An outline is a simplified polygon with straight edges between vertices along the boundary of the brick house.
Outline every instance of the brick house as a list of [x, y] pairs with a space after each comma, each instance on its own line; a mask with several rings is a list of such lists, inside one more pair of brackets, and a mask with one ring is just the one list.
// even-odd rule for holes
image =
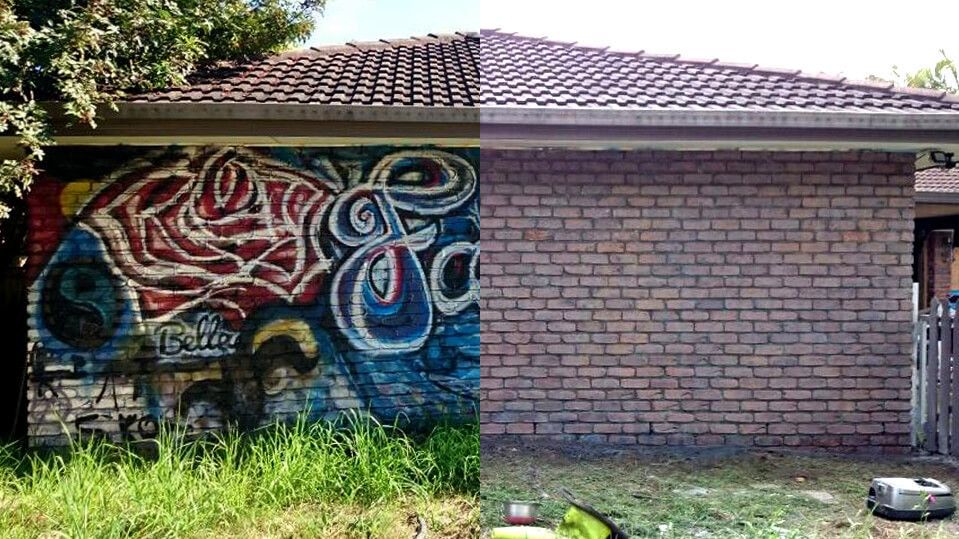
[[635, 444], [722, 444], [903, 451], [909, 444], [911, 298], [915, 218], [942, 200], [916, 197], [913, 186], [917, 153], [931, 149], [954, 151], [959, 144], [959, 101], [939, 93], [897, 89], [782, 70], [596, 49], [491, 31], [298, 51], [201, 74], [189, 86], [133, 97], [93, 130], [63, 125], [29, 199], [27, 267], [28, 434], [33, 444], [63, 443], [64, 435], [90, 431], [122, 439], [150, 437], [165, 420], [202, 432], [232, 422], [250, 428], [306, 410], [317, 419], [351, 408], [369, 409], [384, 419], [472, 413], [479, 404], [483, 433]]
[[369, 410], [382, 421], [476, 415], [479, 382], [478, 247], [478, 35], [456, 34], [295, 51], [199, 74], [188, 86], [131, 97], [94, 130], [61, 124], [28, 201], [28, 259], [25, 267], [28, 368], [26, 433], [32, 445], [59, 444], [81, 432], [125, 440], [150, 438], [164, 421], [198, 432], [235, 424], [249, 429], [304, 412], [319, 420], [349, 409]]
[[901, 452], [909, 447], [914, 201], [914, 163], [920, 150], [955, 148], [959, 139], [959, 100], [948, 95], [742, 65], [613, 51], [484, 30], [481, 37], [482, 204], [481, 415], [483, 434], [638, 444], [782, 446]]

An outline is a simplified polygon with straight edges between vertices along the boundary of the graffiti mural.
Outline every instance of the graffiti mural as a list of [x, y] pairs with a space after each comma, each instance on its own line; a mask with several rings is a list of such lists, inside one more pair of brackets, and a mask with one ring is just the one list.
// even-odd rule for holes
[[234, 424], [247, 429], [307, 412], [314, 418], [329, 417], [343, 410], [361, 408], [389, 421], [401, 414], [411, 419], [469, 413], [476, 407], [479, 377], [479, 233], [477, 155], [473, 150], [370, 148], [336, 149], [167, 148], [122, 158], [91, 159], [83, 149], [55, 156], [56, 167], [36, 185], [29, 199], [32, 283], [28, 305], [31, 375], [30, 420], [34, 438], [62, 436], [64, 427], [129, 439], [152, 436], [162, 422], [175, 422], [200, 431]]

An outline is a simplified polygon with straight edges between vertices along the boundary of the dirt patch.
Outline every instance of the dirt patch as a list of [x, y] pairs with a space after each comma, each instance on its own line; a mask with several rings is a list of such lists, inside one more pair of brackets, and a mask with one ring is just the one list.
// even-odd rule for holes
[[203, 538], [223, 537], [284, 539], [322, 537], [333, 539], [365, 539], [372, 537], [387, 539], [412, 539], [422, 532], [421, 538], [440, 537], [452, 539], [467, 539], [477, 537], [479, 533], [479, 507], [476, 499], [471, 497], [451, 497], [439, 499], [410, 499], [383, 505], [375, 505], [366, 507], [342, 505], [320, 505], [308, 504], [290, 508], [284, 511], [247, 520], [227, 529], [212, 530], [196, 537]]

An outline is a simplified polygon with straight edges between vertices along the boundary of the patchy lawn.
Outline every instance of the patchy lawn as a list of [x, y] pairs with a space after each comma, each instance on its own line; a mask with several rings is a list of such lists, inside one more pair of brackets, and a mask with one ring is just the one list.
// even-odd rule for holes
[[552, 529], [559, 521], [568, 505], [557, 494], [562, 485], [612, 518], [632, 537], [695, 538], [877, 538], [942, 539], [959, 537], [959, 515], [946, 520], [923, 523], [890, 522], [870, 515], [863, 506], [870, 479], [881, 476], [931, 476], [959, 489], [959, 470], [943, 461], [873, 457], [867, 459], [789, 455], [771, 451], [678, 453], [657, 452], [652, 454], [630, 453], [554, 445], [516, 446], [485, 442], [482, 449], [481, 488], [481, 520], [485, 538], [492, 527], [502, 525], [502, 502], [509, 499], [541, 501], [543, 525]]

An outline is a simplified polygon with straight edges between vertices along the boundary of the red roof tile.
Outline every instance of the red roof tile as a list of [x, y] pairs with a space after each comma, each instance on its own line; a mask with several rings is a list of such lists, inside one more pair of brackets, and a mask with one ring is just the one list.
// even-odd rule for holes
[[469, 107], [477, 104], [479, 77], [477, 63], [479, 40], [477, 34], [459, 33], [450, 35], [430, 35], [426, 37], [365, 43], [353, 43], [343, 46], [315, 48], [285, 53], [237, 65], [227, 65], [204, 71], [191, 78], [188, 86], [129, 96], [128, 102], [189, 102], [210, 103], [233, 102], [291, 103], [333, 105], [376, 105]]
[[915, 191], [918, 193], [922, 192], [931, 193], [959, 193], [959, 168], [946, 169], [942, 168], [932, 168], [916, 172]]
[[720, 63], [715, 60], [696, 60], [670, 56], [617, 52], [484, 29], [481, 33], [480, 67], [482, 78], [480, 105], [484, 106], [585, 107], [653, 109], [817, 111], [853, 112], [912, 112], [959, 111], [959, 96], [925, 90], [892, 88], [890, 84], [856, 81], [779, 69], [768, 69], [750, 65]]

